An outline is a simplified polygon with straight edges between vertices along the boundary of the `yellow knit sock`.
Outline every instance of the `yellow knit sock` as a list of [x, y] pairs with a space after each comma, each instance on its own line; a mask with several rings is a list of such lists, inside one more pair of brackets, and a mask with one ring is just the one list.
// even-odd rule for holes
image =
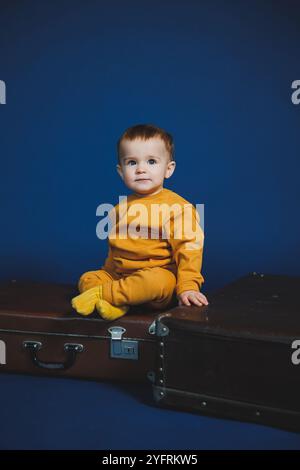
[[[94, 310], [97, 302], [102, 297], [102, 286], [96, 286], [83, 292], [83, 293], [73, 298], [71, 303], [73, 308], [80, 314], [86, 316], [91, 314]], [[101, 297], [99, 296], [101, 292]], [[101, 287], [101, 291], [100, 292], [100, 287]]]
[[96, 308], [101, 317], [105, 319], [106, 320], [114, 320], [119, 318], [126, 314], [129, 309], [129, 306], [125, 306], [118, 307], [111, 304], [102, 298], [102, 286], [103, 285], [99, 286], [100, 294], [100, 298], [96, 303]]

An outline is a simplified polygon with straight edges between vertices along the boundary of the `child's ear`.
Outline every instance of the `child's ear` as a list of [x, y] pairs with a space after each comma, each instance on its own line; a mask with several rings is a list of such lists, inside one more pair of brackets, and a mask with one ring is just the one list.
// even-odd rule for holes
[[165, 175], [165, 179], [166, 177], [167, 179], [171, 177], [174, 172], [176, 167], [176, 162], [174, 161], [172, 161], [168, 163]]
[[118, 164], [116, 167], [118, 173], [121, 178], [124, 179], [122, 169], [120, 165]]

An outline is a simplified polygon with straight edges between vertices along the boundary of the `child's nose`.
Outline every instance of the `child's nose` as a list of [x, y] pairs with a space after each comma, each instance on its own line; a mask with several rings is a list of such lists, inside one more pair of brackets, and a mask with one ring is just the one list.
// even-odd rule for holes
[[145, 169], [143, 165], [138, 165], [136, 169], [137, 173], [140, 173], [145, 172]]

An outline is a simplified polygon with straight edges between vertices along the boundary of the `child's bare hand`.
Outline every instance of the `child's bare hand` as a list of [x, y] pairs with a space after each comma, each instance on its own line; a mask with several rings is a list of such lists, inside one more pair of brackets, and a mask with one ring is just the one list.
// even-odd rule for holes
[[179, 301], [179, 305], [183, 305], [190, 306], [194, 304], [195, 305], [200, 306], [204, 305], [208, 305], [208, 301], [205, 295], [198, 291], [193, 290], [189, 290], [183, 292], [177, 296], [177, 297]]

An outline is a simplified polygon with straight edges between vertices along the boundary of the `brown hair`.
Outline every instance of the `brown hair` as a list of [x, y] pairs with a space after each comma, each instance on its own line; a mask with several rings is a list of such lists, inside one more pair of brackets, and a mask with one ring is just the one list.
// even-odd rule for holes
[[132, 141], [138, 138], [145, 140], [155, 137], [160, 137], [163, 141], [170, 156], [170, 160], [173, 161], [174, 159], [174, 152], [175, 150], [173, 141], [173, 137], [167, 132], [163, 129], [151, 124], [139, 124], [129, 128], [122, 134], [117, 143], [117, 152], [119, 163], [120, 161], [120, 145], [123, 139], [127, 139]]

